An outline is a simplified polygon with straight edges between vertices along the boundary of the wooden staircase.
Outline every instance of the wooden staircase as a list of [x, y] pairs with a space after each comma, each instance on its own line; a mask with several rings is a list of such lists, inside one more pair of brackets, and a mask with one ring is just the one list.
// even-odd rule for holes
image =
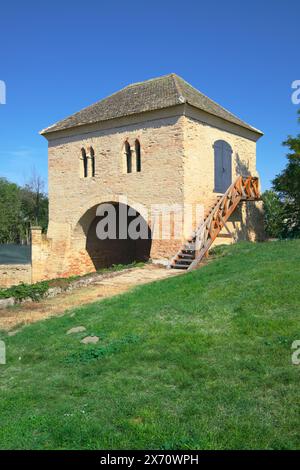
[[242, 200], [257, 200], [260, 198], [258, 181], [258, 177], [246, 176], [247, 177], [239, 176], [236, 180], [227, 190], [224, 195], [218, 196], [216, 201], [207, 212], [204, 216], [204, 220], [186, 241], [179, 251], [171, 261], [169, 267], [173, 269], [180, 269], [189, 271], [196, 268], [204, 257], [208, 255], [208, 251], [214, 241], [220, 232], [225, 227], [230, 234], [230, 232], [226, 224], [228, 219]]

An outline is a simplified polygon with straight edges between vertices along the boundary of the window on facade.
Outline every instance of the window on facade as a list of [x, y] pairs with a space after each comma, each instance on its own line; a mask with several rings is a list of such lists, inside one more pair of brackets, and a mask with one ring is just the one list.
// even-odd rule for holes
[[125, 145], [125, 151], [126, 163], [126, 167], [127, 173], [131, 173], [132, 171], [132, 154], [130, 146], [128, 142], [126, 140]]
[[136, 161], [136, 170], [137, 172], [141, 172], [141, 149], [139, 140], [138, 139], [135, 141], [135, 145]]
[[95, 155], [94, 151], [92, 147], [90, 147], [90, 151], [91, 167], [91, 176], [94, 177], [95, 177]]
[[83, 147], [81, 150], [82, 155], [82, 159], [83, 171], [82, 173], [84, 178], [86, 178], [88, 175], [88, 161], [85, 149]]

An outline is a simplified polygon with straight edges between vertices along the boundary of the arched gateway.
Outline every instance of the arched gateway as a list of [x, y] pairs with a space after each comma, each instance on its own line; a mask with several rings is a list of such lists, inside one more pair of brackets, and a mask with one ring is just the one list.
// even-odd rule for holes
[[151, 230], [146, 221], [136, 210], [126, 204], [114, 202], [107, 202], [92, 207], [81, 217], [76, 228], [77, 235], [81, 232], [85, 239], [85, 249], [92, 262], [95, 269], [97, 270], [117, 264], [128, 264], [134, 261], [147, 261], [150, 257], [152, 238]]

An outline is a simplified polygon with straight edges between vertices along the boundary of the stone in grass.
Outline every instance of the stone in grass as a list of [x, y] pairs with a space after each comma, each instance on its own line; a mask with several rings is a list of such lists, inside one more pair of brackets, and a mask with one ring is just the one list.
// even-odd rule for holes
[[20, 329], [10, 331], [7, 333], [9, 337], [10, 336], [14, 336], [19, 332], [21, 331], [21, 327]]
[[88, 336], [84, 338], [80, 341], [83, 344], [95, 344], [99, 341], [99, 337], [97, 336]]
[[13, 298], [8, 298], [6, 299], [0, 299], [0, 309], [4, 309], [8, 307], [14, 306], [15, 302], [15, 299]]
[[83, 326], [77, 326], [79, 327], [74, 327], [68, 330], [66, 334], [73, 334], [82, 332], [86, 331], [86, 328]]

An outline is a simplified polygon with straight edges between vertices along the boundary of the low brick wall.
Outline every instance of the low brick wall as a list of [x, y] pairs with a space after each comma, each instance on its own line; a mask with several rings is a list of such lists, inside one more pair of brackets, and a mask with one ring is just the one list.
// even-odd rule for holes
[[4, 288], [23, 283], [21, 282], [31, 284], [31, 264], [24, 264], [18, 265], [0, 265], [0, 287]]

